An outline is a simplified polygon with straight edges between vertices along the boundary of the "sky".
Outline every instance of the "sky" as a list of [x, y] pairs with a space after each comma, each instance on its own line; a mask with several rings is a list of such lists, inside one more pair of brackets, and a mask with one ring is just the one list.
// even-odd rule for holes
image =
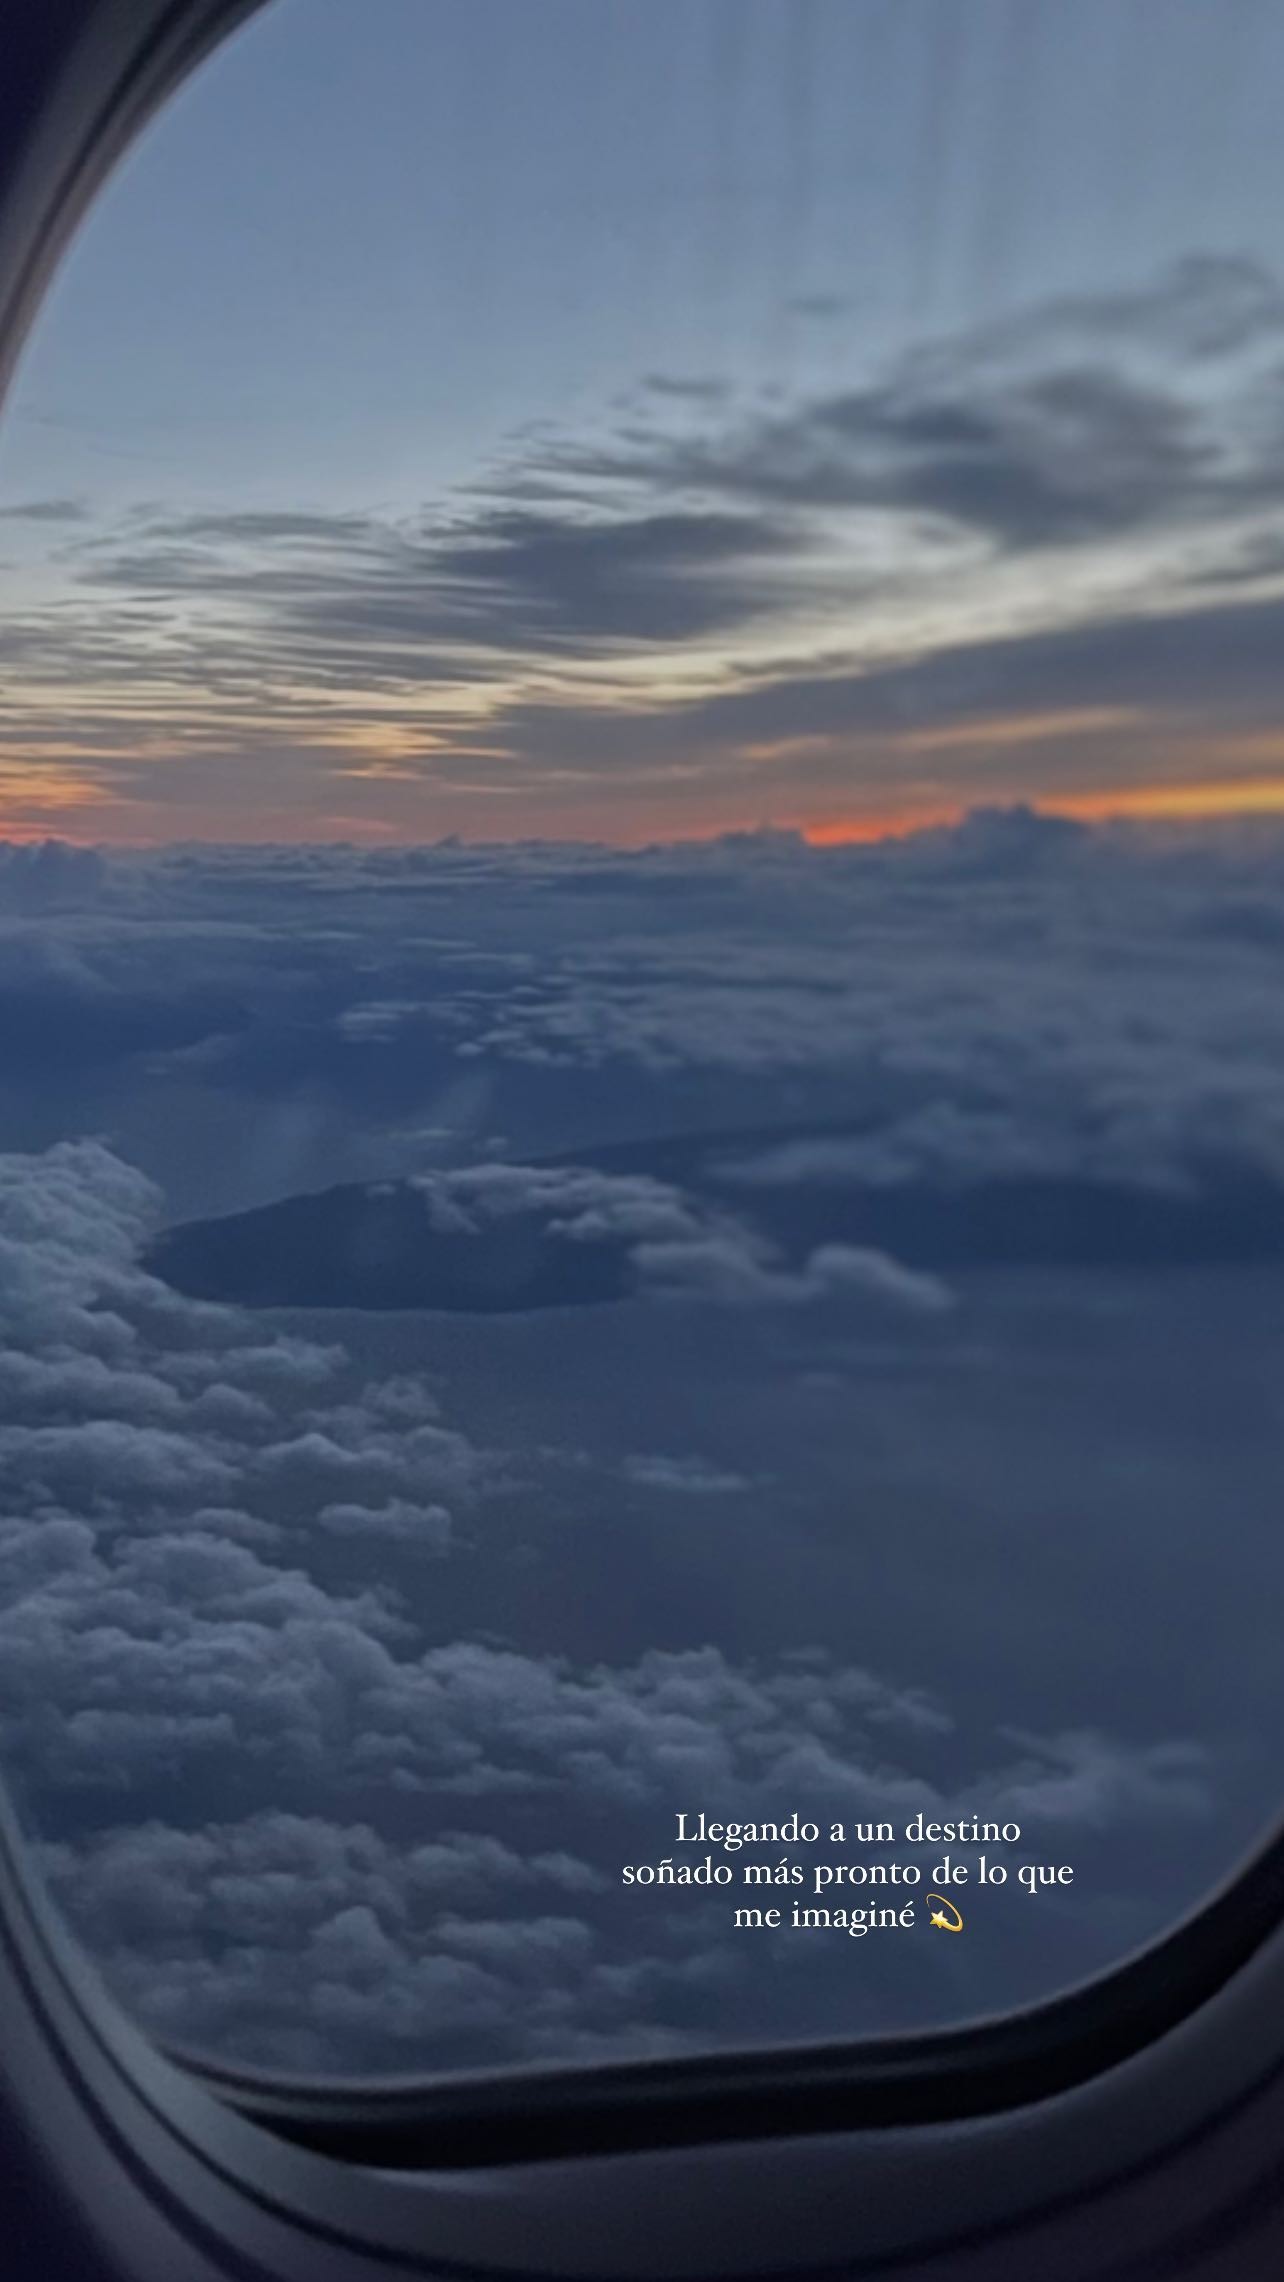
[[[54, 286], [0, 424], [0, 1703], [5, 1775], [61, 1906], [145, 2026], [235, 2061], [360, 2072], [595, 2059], [942, 2024], [1046, 1996], [1119, 1960], [1200, 1901], [1277, 1815], [1284, 1355], [1284, 301], [1281, 5], [998, 0], [278, 0], [184, 89], [105, 190]], [[1075, 1865], [1072, 1889], [997, 1897], [963, 1942], [741, 1939], [717, 1894], [640, 1897], [620, 1869], [664, 1854], [677, 1811], [760, 1817], [1012, 1817], [1032, 1859]]]
[[1181, 816], [1284, 806], [1281, 700], [1284, 161], [1270, 106], [1284, 61], [1284, 10], [1259, 0], [1214, 9], [1120, 0], [895, 0], [485, 0], [463, 9], [434, 0], [276, 0], [184, 87], [121, 167], [83, 227], [35, 328], [0, 433], [0, 831], [94, 842], [593, 839], [635, 844], [782, 824], [824, 841], [899, 831], [1014, 796], [1075, 815]]

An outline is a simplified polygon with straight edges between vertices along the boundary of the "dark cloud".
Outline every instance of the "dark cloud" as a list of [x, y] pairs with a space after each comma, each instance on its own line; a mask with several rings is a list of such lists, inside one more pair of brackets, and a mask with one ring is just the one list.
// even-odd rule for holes
[[902, 518], [929, 517], [963, 526], [1009, 552], [1101, 540], [1232, 500], [1235, 490], [1217, 484], [1218, 453], [1189, 406], [1105, 368], [1080, 367], [982, 387], [966, 378], [928, 385], [897, 374], [883, 386], [838, 394], [758, 425], [742, 439], [706, 446], [697, 443], [598, 463], [603, 474], [625, 473], [681, 491], [721, 493], [747, 503], [817, 510], [887, 510]]
[[253, 546], [263, 542], [286, 542], [325, 550], [379, 538], [379, 528], [370, 518], [356, 513], [342, 514], [273, 510], [238, 510], [226, 512], [167, 516], [163, 513], [146, 519], [146, 527], [151, 538], [173, 538], [180, 541], [244, 543]]
[[495, 512], [437, 551], [433, 569], [442, 590], [465, 615], [481, 606], [472, 628], [474, 639], [498, 632], [517, 646], [680, 641], [742, 623], [769, 608], [777, 597], [763, 567], [798, 554], [800, 537], [787, 523], [764, 515], [661, 513], [589, 523], [526, 512]]
[[[1236, 583], [1277, 579], [1281, 452], [1278, 374], [1284, 303], [1277, 280], [1245, 258], [1195, 256], [1132, 291], [1067, 297], [903, 352], [849, 386], [755, 409], [701, 376], [652, 374], [640, 390], [647, 412], [588, 443], [545, 431], [518, 438], [488, 476], [410, 520], [281, 508], [186, 514], [151, 505], [63, 549], [64, 595], [9, 614], [0, 649], [15, 678], [0, 707], [10, 749], [30, 756], [33, 790], [72, 753], [119, 821], [165, 814], [319, 816], [327, 830], [466, 822], [600, 811], [604, 825], [664, 806], [676, 830], [761, 804], [764, 815], [896, 797], [939, 808], [957, 778], [970, 798], [1209, 767], [1208, 740], [1276, 720], [1277, 600], [1226, 606]], [[905, 740], [927, 730], [992, 726], [997, 740], [909, 767]], [[1019, 629], [1012, 628], [1017, 565], [1032, 569]], [[641, 662], [669, 663], [672, 680], [639, 681]], [[679, 694], [697, 664], [703, 695]], [[1176, 756], [1176, 737], [1205, 749]]]
[[88, 511], [82, 503], [70, 498], [42, 498], [0, 507], [0, 520], [25, 521], [40, 524], [60, 524], [80, 522], [87, 519]]
[[641, 385], [648, 393], [663, 398], [710, 403], [722, 400], [728, 393], [728, 385], [723, 381], [717, 379], [653, 373], [645, 376]]
[[1263, 343], [1269, 346], [1284, 333], [1284, 291], [1277, 276], [1253, 256], [1206, 251], [1181, 256], [1144, 286], [1067, 295], [963, 336], [959, 345], [966, 355], [1020, 354], [1056, 341], [1088, 340], [1135, 344], [1164, 357], [1197, 361], [1230, 359]]
[[[906, 739], [975, 725], [976, 739], [962, 760], [938, 762], [937, 792], [948, 794], [952, 777], [996, 797], [1078, 790], [1084, 785], [1172, 784], [1186, 777], [1215, 786], [1217, 773], [1275, 775], [1272, 755], [1242, 768], [1218, 752], [1215, 739], [1277, 724], [1284, 639], [1284, 598], [1269, 596], [1236, 603], [1123, 612], [1073, 625], [953, 644], [851, 671], [790, 671], [781, 659], [773, 675], [659, 712], [621, 705], [592, 715], [555, 703], [513, 705], [504, 724], [514, 749], [534, 760], [553, 756], [589, 784], [627, 766], [659, 782], [675, 753], [702, 757], [709, 786], [743, 782], [743, 750], [780, 745], [779, 773], [756, 778], [761, 801], [823, 797], [831, 804], [897, 801], [907, 778], [924, 770], [907, 756]], [[1073, 736], [1076, 716], [1113, 709], [1122, 717], [1086, 741]], [[1030, 724], [1032, 738], [1060, 715], [1067, 735], [1029, 742], [1004, 731]]]
[[[286, 647], [338, 640], [344, 657], [362, 658], [375, 679], [399, 657], [408, 677], [421, 679], [480, 648], [512, 653], [680, 641], [744, 622], [775, 603], [780, 573], [768, 570], [798, 554], [803, 538], [787, 519], [760, 513], [675, 511], [594, 518], [513, 506], [482, 509], [468, 520], [415, 534], [363, 520], [274, 514], [209, 516], [160, 523], [136, 546], [115, 549], [83, 567], [84, 584], [122, 588], [148, 598], [193, 596], [240, 603], [267, 616], [261, 666], [271, 660], [273, 630]], [[261, 552], [244, 565], [215, 550], [243, 544], [283, 550], [279, 563]], [[431, 646], [416, 667], [408, 646], [416, 640]]]
[[[1235, 372], [1213, 405], [1191, 382], [1206, 360], [1224, 361], [1284, 334], [1284, 298], [1276, 281], [1248, 261], [1209, 257], [1186, 260], [1152, 287], [1135, 293], [1067, 298], [976, 333], [906, 350], [876, 383], [829, 394], [722, 432], [671, 439], [639, 437], [628, 450], [562, 450], [559, 462], [572, 471], [764, 505], [817, 510], [877, 510], [957, 524], [1012, 553], [1111, 540], [1135, 531], [1208, 520], [1279, 498], [1278, 439], [1270, 432], [1252, 439], [1252, 380]], [[1139, 350], [1150, 352], [1140, 369], [1128, 368]]]

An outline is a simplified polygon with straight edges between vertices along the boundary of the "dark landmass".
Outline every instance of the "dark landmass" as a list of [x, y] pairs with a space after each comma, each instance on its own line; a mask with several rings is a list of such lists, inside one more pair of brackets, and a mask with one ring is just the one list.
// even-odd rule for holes
[[[865, 1184], [838, 1177], [746, 1185], [735, 1169], [784, 1141], [856, 1138], [857, 1128], [706, 1133], [606, 1145], [538, 1160], [544, 1166], [590, 1165], [601, 1173], [645, 1175], [683, 1191], [694, 1205], [731, 1215], [773, 1243], [783, 1261], [795, 1267], [819, 1244], [877, 1247], [909, 1266], [941, 1270], [1003, 1266], [1151, 1269], [1252, 1263], [1284, 1257], [1284, 1190], [1237, 1168], [1206, 1163], [1190, 1193], [1101, 1181], [1045, 1177], [928, 1184], [920, 1180]], [[435, 1227], [421, 1189], [407, 1182], [338, 1185], [235, 1215], [177, 1225], [157, 1239], [144, 1264], [174, 1288], [192, 1297], [262, 1306], [496, 1312], [598, 1303], [625, 1298], [637, 1287], [630, 1245], [615, 1235], [572, 1241], [551, 1226], [552, 1214], [532, 1208], [468, 1229]]]

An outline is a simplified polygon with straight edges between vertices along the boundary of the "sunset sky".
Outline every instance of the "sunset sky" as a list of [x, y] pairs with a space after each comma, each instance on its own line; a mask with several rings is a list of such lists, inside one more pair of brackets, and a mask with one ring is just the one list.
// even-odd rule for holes
[[591, 838], [633, 843], [776, 824], [825, 841], [897, 831], [1018, 797], [1081, 816], [1183, 817], [1284, 807], [1284, 150], [1276, 130], [1284, 9], [1259, 5], [817, 0], [277, 0], [190, 83], [109, 186], [75, 246], [30, 343], [0, 435], [0, 832], [110, 842]]
[[[1178, 1922], [1279, 1819], [1284, 1430], [1284, 0], [277, 0], [196, 77], [107, 188], [54, 287], [0, 425], [0, 1765], [93, 1961], [145, 2029], [236, 2064], [353, 2075], [634, 2060], [975, 2021], [1078, 1985]], [[686, 1811], [750, 1820], [996, 1819], [1075, 1881], [1033, 1904], [1014, 1878], [972, 1943], [838, 1944], [729, 1923], [726, 1895], [629, 1891]]]

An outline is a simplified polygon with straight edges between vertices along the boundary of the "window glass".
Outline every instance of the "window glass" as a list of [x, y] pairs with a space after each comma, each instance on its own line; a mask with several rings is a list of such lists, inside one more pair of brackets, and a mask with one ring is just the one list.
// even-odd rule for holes
[[1278, 1810], [1284, 1426], [1284, 147], [1277, 131], [1284, 9], [1091, 0], [277, 0], [186, 86], [113, 179], [73, 247], [23, 361], [0, 442], [0, 1723], [4, 1767], [50, 1889], [129, 2008], [157, 2035], [255, 2064], [381, 2072], [648, 2055], [951, 2023], [1050, 1994], [1125, 1956], [1208, 1893]]

